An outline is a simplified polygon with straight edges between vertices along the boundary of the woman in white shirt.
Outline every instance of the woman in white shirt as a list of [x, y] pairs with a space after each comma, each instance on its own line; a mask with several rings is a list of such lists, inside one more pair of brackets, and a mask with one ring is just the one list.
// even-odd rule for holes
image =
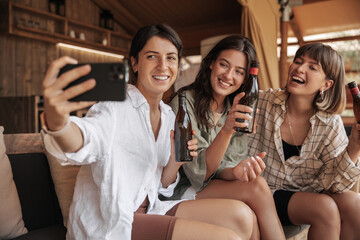
[[[133, 39], [130, 54], [131, 64], [135, 77], [128, 86], [127, 99], [122, 102], [68, 102], [71, 98], [87, 91], [95, 86], [95, 80], [91, 79], [76, 86], [63, 90], [72, 81], [90, 72], [89, 65], [82, 66], [67, 72], [58, 77], [59, 69], [68, 64], [78, 63], [73, 59], [64, 56], [52, 63], [43, 81], [45, 110], [45, 120], [44, 143], [47, 151], [61, 159], [62, 164], [76, 164], [83, 165], [78, 175], [72, 205], [70, 211], [67, 239], [74, 239], [159, 239], [249, 239], [252, 232], [253, 217], [250, 208], [240, 201], [223, 199], [210, 199], [186, 201], [159, 201], [158, 194], [171, 196], [178, 181], [177, 171], [182, 164], [174, 161], [174, 136], [173, 129], [175, 116], [170, 107], [161, 102], [163, 95], [175, 81], [179, 65], [182, 46], [179, 38], [175, 31], [166, 25], [152, 25], [141, 28]], [[70, 112], [87, 107], [93, 105], [85, 118], [69, 117]], [[197, 139], [192, 139], [187, 143], [192, 155], [196, 157]]]

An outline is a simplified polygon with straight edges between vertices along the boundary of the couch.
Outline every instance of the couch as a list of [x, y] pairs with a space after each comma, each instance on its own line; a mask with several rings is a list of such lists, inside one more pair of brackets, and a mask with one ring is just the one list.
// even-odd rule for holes
[[32, 133], [30, 134], [4, 134], [4, 140], [6, 148], [6, 153], [10, 162], [13, 178], [16, 188], [21, 206], [22, 219], [28, 232], [13, 239], [20, 240], [44, 239], [51, 240], [65, 240], [66, 230], [63, 223], [63, 218], [58, 199], [55, 190], [47, 158], [45, 154], [40, 133]]

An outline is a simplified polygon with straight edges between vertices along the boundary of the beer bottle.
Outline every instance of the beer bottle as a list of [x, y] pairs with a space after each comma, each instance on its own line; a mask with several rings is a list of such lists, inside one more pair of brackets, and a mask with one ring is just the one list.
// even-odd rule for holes
[[254, 110], [253, 111], [252, 113], [246, 113], [252, 116], [252, 119], [248, 120], [240, 119], [236, 119], [237, 122], [247, 122], [249, 126], [245, 127], [241, 128], [242, 127], [236, 127], [235, 130], [239, 132], [250, 133], [254, 132], [253, 131], [257, 106], [259, 95], [258, 84], [258, 80], [257, 76], [258, 74], [259, 63], [255, 61], [253, 61], [250, 66], [250, 70], [248, 82], [244, 83], [243, 89], [245, 93], [245, 96], [241, 99], [239, 104], [245, 105], [250, 107]]
[[192, 139], [192, 127], [189, 115], [187, 111], [186, 104], [186, 93], [183, 91], [178, 94], [179, 100], [179, 106], [178, 111], [176, 116], [175, 125], [174, 132], [175, 130], [175, 160], [178, 162], [188, 161], [192, 161], [192, 157], [190, 154], [190, 150], [188, 150], [188, 147], [187, 142]]
[[358, 86], [356, 82], [354, 81], [349, 83], [348, 82], [348, 86], [352, 95], [353, 101], [353, 109], [355, 118], [358, 124], [359, 122], [360, 124], [360, 94]]

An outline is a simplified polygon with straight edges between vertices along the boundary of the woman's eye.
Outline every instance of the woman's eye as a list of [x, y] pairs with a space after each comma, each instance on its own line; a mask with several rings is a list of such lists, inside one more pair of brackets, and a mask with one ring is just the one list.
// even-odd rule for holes
[[308, 67], [312, 70], [317, 70], [317, 68], [313, 66], [310, 66]]
[[220, 62], [219, 65], [222, 67], [227, 68], [227, 65], [224, 63]]
[[167, 58], [172, 61], [176, 61], [178, 59], [175, 57], [171, 56]]
[[243, 76], [245, 74], [244, 71], [238, 70], [234, 71], [237, 72], [235, 73], [241, 76]]

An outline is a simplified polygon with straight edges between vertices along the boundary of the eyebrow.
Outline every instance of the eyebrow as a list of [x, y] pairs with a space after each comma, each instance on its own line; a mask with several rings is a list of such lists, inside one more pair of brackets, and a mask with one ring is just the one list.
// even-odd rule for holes
[[[159, 52], [150, 50], [151, 51], [146, 51], [145, 54], [153, 53], [154, 54], [161, 54]], [[173, 52], [169, 52], [171, 53], [167, 53], [166, 55], [177, 55], [177, 53]]]
[[[230, 65], [231, 65], [229, 61], [228, 61], [224, 58], [220, 58], [220, 60], [222, 60], [229, 64]], [[239, 68], [246, 71], [246, 67], [236, 66], [234, 67]]]

